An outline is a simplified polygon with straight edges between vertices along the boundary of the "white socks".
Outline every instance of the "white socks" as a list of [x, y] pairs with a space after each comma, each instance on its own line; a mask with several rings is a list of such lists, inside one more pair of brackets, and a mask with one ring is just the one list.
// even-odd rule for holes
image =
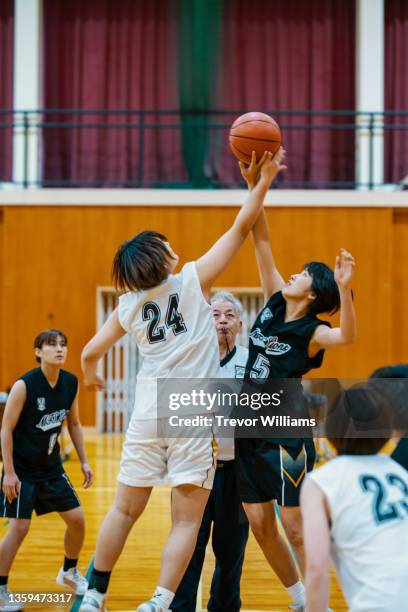
[[169, 590], [163, 587], [157, 586], [153, 597], [153, 601], [158, 603], [167, 610], [170, 606], [174, 598], [175, 594]]
[[306, 606], [306, 601], [305, 588], [302, 582], [298, 580], [298, 582], [291, 586], [286, 588], [287, 592], [292, 599], [294, 604], [298, 606]]

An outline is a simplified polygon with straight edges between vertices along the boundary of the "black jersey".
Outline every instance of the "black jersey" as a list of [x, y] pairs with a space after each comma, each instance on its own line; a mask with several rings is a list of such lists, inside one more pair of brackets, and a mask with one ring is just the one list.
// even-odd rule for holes
[[[297, 396], [302, 397], [301, 377], [312, 369], [320, 367], [323, 360], [324, 350], [319, 351], [312, 359], [308, 354], [308, 347], [314, 332], [319, 325], [326, 325], [330, 327], [330, 323], [323, 321], [312, 315], [306, 315], [293, 321], [285, 322], [286, 302], [280, 290], [273, 294], [259, 314], [251, 330], [249, 341], [249, 354], [245, 372], [245, 379], [248, 385], [250, 380], [259, 379], [287, 379], [294, 378], [299, 379], [299, 385], [290, 389]], [[276, 439], [276, 441], [292, 451], [294, 455], [301, 449], [304, 440], [296, 438]]]
[[256, 378], [300, 378], [310, 370], [321, 366], [325, 350], [319, 351], [312, 359], [308, 354], [308, 347], [314, 332], [319, 325], [326, 325], [330, 327], [330, 323], [323, 321], [312, 315], [306, 315], [293, 321], [285, 322], [286, 302], [282, 295], [281, 291], [273, 294], [259, 314], [251, 330], [249, 341], [249, 354], [245, 374], [245, 379]]
[[63, 421], [68, 413], [76, 396], [78, 387], [78, 381], [76, 376], [64, 370], [60, 370], [58, 381], [53, 389], [40, 368], [36, 368], [19, 377], [26, 385], [26, 400], [13, 434], [13, 459], [15, 470], [19, 478], [35, 482], [58, 477], [63, 471], [58, 440]]

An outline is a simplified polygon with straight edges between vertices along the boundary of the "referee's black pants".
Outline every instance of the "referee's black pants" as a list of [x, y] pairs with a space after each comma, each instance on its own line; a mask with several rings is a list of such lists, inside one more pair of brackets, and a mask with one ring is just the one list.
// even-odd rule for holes
[[211, 525], [213, 522], [212, 543], [216, 563], [211, 585], [210, 596], [207, 609], [212, 612], [237, 612], [241, 609], [240, 582], [246, 544], [248, 539], [249, 525], [238, 496], [235, 473], [234, 461], [221, 461], [217, 465], [213, 488], [206, 506], [201, 526], [198, 535], [196, 547], [192, 558], [171, 605], [172, 612], [195, 612], [197, 592], [204, 561], [206, 548], [211, 532]]

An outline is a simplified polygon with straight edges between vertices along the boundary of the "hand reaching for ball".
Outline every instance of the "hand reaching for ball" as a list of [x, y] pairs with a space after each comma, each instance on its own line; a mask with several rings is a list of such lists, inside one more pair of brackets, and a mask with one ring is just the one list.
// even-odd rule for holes
[[252, 153], [251, 163], [247, 167], [241, 160], [239, 163], [241, 174], [248, 186], [250, 192], [261, 178], [271, 184], [277, 175], [282, 171], [287, 169], [287, 166], [283, 164], [286, 153], [284, 149], [281, 146], [273, 156], [270, 152], [265, 151], [261, 159], [257, 162], [255, 150]]

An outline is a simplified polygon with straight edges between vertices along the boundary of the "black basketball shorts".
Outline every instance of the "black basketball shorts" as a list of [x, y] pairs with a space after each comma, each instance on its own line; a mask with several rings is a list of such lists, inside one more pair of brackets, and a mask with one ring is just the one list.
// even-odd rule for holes
[[313, 439], [305, 440], [299, 447], [299, 451], [296, 457], [281, 445], [273, 440], [269, 439], [237, 439], [235, 441], [236, 466], [238, 491], [242, 502], [251, 503], [262, 503], [277, 499], [279, 506], [286, 506], [295, 507], [299, 505], [300, 488], [307, 472], [312, 470], [315, 462], [316, 454]]
[[34, 509], [37, 515], [41, 515], [52, 512], [64, 512], [81, 506], [80, 501], [66, 473], [65, 472], [58, 477], [53, 479], [40, 482], [33, 482], [25, 480], [21, 480], [21, 484], [19, 496], [9, 503], [2, 490], [0, 493], [0, 516], [12, 519], [30, 519]]

